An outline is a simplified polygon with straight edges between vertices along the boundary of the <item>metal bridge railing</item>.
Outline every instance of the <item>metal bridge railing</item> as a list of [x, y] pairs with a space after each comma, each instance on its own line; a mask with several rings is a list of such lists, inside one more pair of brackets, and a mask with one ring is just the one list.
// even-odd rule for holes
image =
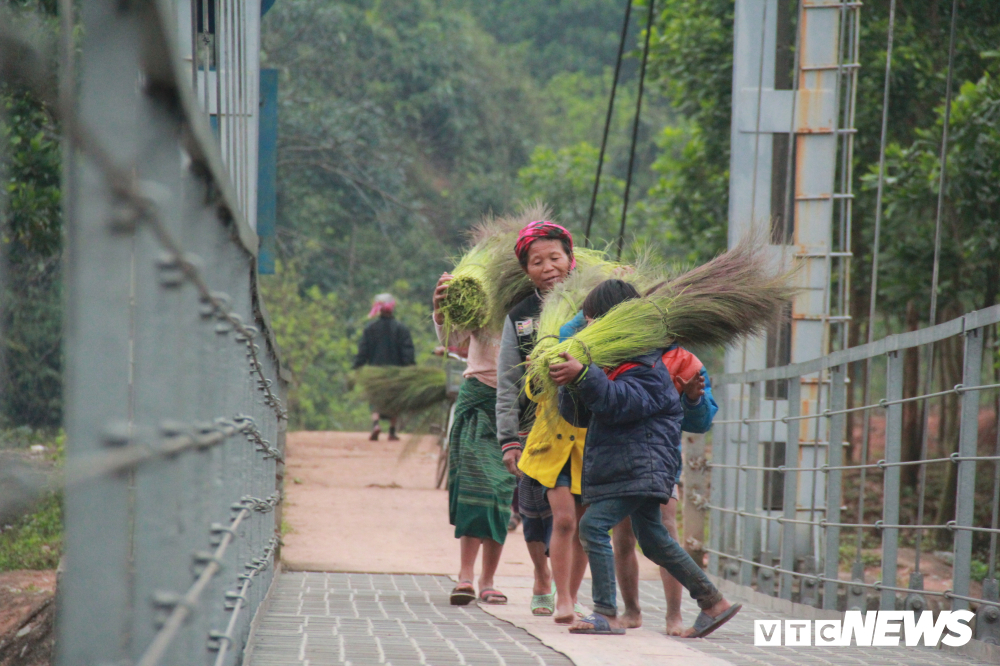
[[280, 359], [256, 285], [256, 237], [245, 220], [246, 176], [256, 165], [224, 163], [208, 120], [195, 95], [190, 68], [183, 65], [174, 20], [179, 8], [165, 0], [134, 3], [96, 0], [80, 4], [81, 43], [76, 64], [65, 62], [60, 116], [67, 141], [64, 177], [66, 216], [66, 406], [67, 458], [63, 474], [66, 565], [59, 584], [58, 664], [237, 664], [254, 614], [269, 586], [278, 554], [285, 417]]
[[[1000, 637], [1000, 598], [995, 574], [999, 509], [996, 488], [993, 492], [990, 525], [977, 524], [975, 516], [977, 464], [988, 463], [1000, 474], [1000, 443], [994, 456], [978, 454], [979, 412], [1000, 389], [991, 362], [984, 363], [984, 341], [1000, 319], [1000, 305], [931, 327], [894, 336], [802, 363], [718, 376], [713, 380], [723, 398], [713, 437], [709, 556], [709, 571], [766, 593], [831, 610], [845, 607], [838, 594], [846, 595], [846, 608], [867, 609], [869, 593], [876, 592], [880, 609], [924, 609], [929, 595], [949, 600], [954, 610], [977, 604], [976, 639], [995, 641]], [[960, 400], [958, 441], [939, 441], [942, 453], [913, 460], [903, 460], [903, 406], [909, 402], [925, 403], [951, 395]], [[904, 398], [904, 351], [958, 337], [963, 338], [962, 382], [952, 388]], [[941, 525], [921, 521], [928, 484], [920, 483], [915, 497], [920, 509], [911, 523], [901, 518], [901, 469], [911, 466], [956, 465], [955, 516]], [[916, 539], [915, 571], [904, 585], [898, 578], [900, 535], [921, 535], [928, 530], [952, 535], [953, 581], [949, 590], [924, 590], [920, 559], [920, 538]], [[854, 438], [847, 433], [848, 413], [884, 413], [885, 431], [882, 455], [865, 457], [869, 447], [858, 447], [862, 457], [853, 464], [844, 462], [844, 446]], [[884, 387], [871, 387], [872, 394], [884, 393], [869, 403], [847, 408], [849, 366], [885, 360]], [[861, 532], [876, 533], [881, 543], [881, 568], [878, 580], [867, 580], [859, 546], [849, 575], [840, 573], [841, 544], [862, 544]], [[849, 473], [881, 475], [881, 504], [876, 521], [867, 520], [863, 488], [857, 488], [858, 505], [844, 506], [844, 474]], [[970, 593], [973, 536], [989, 535], [989, 572], [979, 595]], [[787, 400], [766, 400], [763, 393], [768, 382], [787, 381]], [[802, 384], [812, 382], [821, 386], [814, 400], [803, 400]], [[783, 463], [775, 454], [783, 447]], [[843, 520], [845, 511], [857, 518]]]

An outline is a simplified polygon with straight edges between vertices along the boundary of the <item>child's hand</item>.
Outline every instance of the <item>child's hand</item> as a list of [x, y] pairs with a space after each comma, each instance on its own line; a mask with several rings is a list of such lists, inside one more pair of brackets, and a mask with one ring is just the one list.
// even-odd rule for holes
[[558, 386], [564, 386], [570, 383], [577, 378], [583, 369], [582, 363], [571, 356], [568, 353], [565, 352], [558, 354], [565, 362], [549, 365], [549, 372], [550, 377]]
[[694, 375], [691, 379], [685, 382], [682, 377], [678, 377], [678, 381], [682, 387], [682, 391], [690, 403], [697, 403], [704, 394], [705, 383], [703, 375], [699, 372]]

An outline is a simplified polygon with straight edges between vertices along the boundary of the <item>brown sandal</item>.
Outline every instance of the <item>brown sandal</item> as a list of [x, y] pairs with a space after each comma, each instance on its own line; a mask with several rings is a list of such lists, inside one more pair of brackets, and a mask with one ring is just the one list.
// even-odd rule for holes
[[452, 589], [450, 596], [450, 605], [463, 606], [468, 604], [476, 599], [474, 588], [471, 581], [461, 581]]

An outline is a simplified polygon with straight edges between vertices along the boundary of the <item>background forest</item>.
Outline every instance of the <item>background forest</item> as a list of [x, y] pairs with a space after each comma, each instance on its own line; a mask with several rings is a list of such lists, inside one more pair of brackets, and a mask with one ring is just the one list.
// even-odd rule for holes
[[[401, 300], [400, 318], [412, 328], [422, 359], [434, 346], [429, 314], [430, 288], [462, 246], [465, 231], [489, 211], [502, 212], [539, 197], [553, 206], [557, 219], [580, 235], [586, 218], [625, 4], [622, 0], [279, 0], [264, 21], [264, 65], [280, 70], [278, 275], [264, 277], [265, 298], [294, 381], [290, 400], [293, 428], [356, 428], [365, 425], [365, 409], [359, 396], [347, 390], [350, 362], [373, 294], [389, 290]], [[733, 0], [658, 0], [628, 221], [626, 257], [643, 246], [667, 259], [702, 262], [724, 248], [726, 234]], [[61, 422], [61, 229], [58, 127], [45, 107], [25, 94], [0, 88], [0, 146], [6, 202], [2, 222], [3, 255], [13, 276], [3, 297], [2, 345], [5, 367], [0, 413], [4, 426], [55, 427]], [[926, 318], [951, 1], [909, 0], [898, 7], [890, 111], [890, 143], [879, 308], [879, 331], [917, 326]], [[1000, 5], [993, 0], [960, 0], [942, 270], [940, 320], [996, 302], [998, 286], [1000, 147]], [[852, 342], [864, 339], [868, 305], [870, 252], [889, 0], [874, 0], [863, 7], [855, 176]], [[617, 234], [635, 100], [644, 4], [636, 1], [592, 237], [599, 247]], [[41, 18], [34, 30], [54, 32], [54, 2], [5, 0]]]

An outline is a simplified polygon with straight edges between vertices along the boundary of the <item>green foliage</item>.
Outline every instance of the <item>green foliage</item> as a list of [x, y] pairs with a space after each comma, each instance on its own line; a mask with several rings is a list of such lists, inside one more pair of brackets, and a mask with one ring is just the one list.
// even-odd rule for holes
[[[588, 142], [582, 142], [556, 150], [544, 145], [537, 146], [531, 156], [530, 163], [519, 171], [518, 176], [525, 198], [542, 200], [552, 207], [555, 217], [578, 238], [582, 238], [589, 211], [599, 150]], [[597, 199], [591, 236], [593, 246], [601, 247], [617, 238], [622, 202], [623, 180], [605, 173]]]
[[[963, 83], [952, 102], [946, 177], [942, 214], [941, 280], [939, 299], [963, 310], [986, 307], [996, 302], [1000, 285], [1000, 265], [996, 259], [1000, 250], [1000, 191], [996, 188], [1000, 180], [1000, 83], [987, 72], [979, 81]], [[885, 244], [883, 276], [880, 285], [886, 306], [901, 310], [910, 299], [927, 309], [933, 266], [935, 224], [940, 178], [940, 150], [944, 111], [942, 104], [937, 110], [936, 122], [928, 128], [915, 130], [916, 138], [908, 147], [892, 144], [887, 155], [887, 186], [885, 196], [884, 234], [894, 241]], [[867, 187], [875, 187], [877, 167], [873, 165], [866, 179]]]
[[35, 512], [21, 518], [12, 525], [0, 527], [0, 572], [24, 569], [53, 569], [57, 567], [62, 551], [62, 512], [60, 495], [51, 494], [38, 504]]
[[728, 164], [721, 168], [721, 157], [711, 158], [707, 131], [693, 121], [680, 126], [663, 128], [660, 139], [661, 155], [652, 168], [660, 177], [649, 193], [644, 205], [644, 223], [637, 231], [637, 238], [650, 245], [659, 245], [668, 257], [694, 263], [702, 263], [727, 247]]
[[[542, 81], [566, 72], [583, 72], [590, 75], [598, 74], [615, 62], [624, 10], [624, 5], [617, 0], [548, 0], [542, 3], [535, 0], [496, 0], [489, 2], [473, 0], [461, 3], [476, 15], [483, 27], [502, 43], [516, 45], [523, 56], [531, 72]], [[633, 10], [632, 30], [635, 31], [635, 18], [638, 12]]]
[[[352, 365], [356, 351], [355, 334], [360, 333], [357, 326], [347, 315], [350, 311], [335, 293], [325, 293], [316, 285], [304, 289], [296, 265], [278, 262], [276, 275], [261, 277], [261, 290], [282, 355], [282, 361], [292, 374], [288, 400], [290, 428], [296, 429], [326, 430], [333, 429], [362, 429], [367, 424], [369, 415], [367, 404], [359, 394], [350, 392], [347, 387], [353, 374]], [[434, 339], [429, 308], [408, 299], [411, 289], [401, 281], [392, 286], [398, 301], [397, 316], [410, 327], [418, 353], [418, 359], [426, 359], [433, 351]]]
[[60, 144], [56, 126], [46, 108], [26, 93], [0, 88], [0, 144], [3, 148], [3, 165], [5, 188], [8, 209], [2, 235], [5, 244], [17, 242], [23, 251], [48, 256], [58, 251], [61, 244]]
[[970, 563], [970, 574], [971, 580], [979, 582], [983, 581], [989, 574], [989, 564], [977, 559], [972, 559]]
[[4, 184], [0, 212], [0, 270], [18, 278], [0, 281], [0, 354], [5, 375], [0, 380], [0, 421], [10, 425], [57, 426], [62, 420], [62, 333], [61, 238], [62, 228], [60, 174], [61, 165], [58, 129], [47, 109], [30, 95], [0, 85], [0, 170]]
[[676, 112], [687, 121], [678, 127], [666, 126], [659, 135], [660, 155], [652, 167], [658, 177], [643, 206], [642, 222], [637, 229], [639, 239], [652, 244], [659, 244], [667, 256], [703, 263], [725, 249], [728, 213], [729, 143], [731, 106], [733, 31], [733, 0], [666, 0], [660, 3], [651, 45], [648, 79], [652, 88], [664, 94]]
[[265, 63], [281, 71], [278, 216], [283, 251], [298, 258], [305, 283], [337, 292], [353, 305], [405, 278], [428, 298], [437, 275], [447, 267], [446, 257], [461, 245], [461, 233], [489, 210], [503, 210], [511, 201], [516, 171], [527, 159], [531, 141], [538, 131], [533, 82], [488, 34], [479, 29], [470, 14], [429, 1], [331, 2], [323, 0], [278, 3], [265, 20]]

